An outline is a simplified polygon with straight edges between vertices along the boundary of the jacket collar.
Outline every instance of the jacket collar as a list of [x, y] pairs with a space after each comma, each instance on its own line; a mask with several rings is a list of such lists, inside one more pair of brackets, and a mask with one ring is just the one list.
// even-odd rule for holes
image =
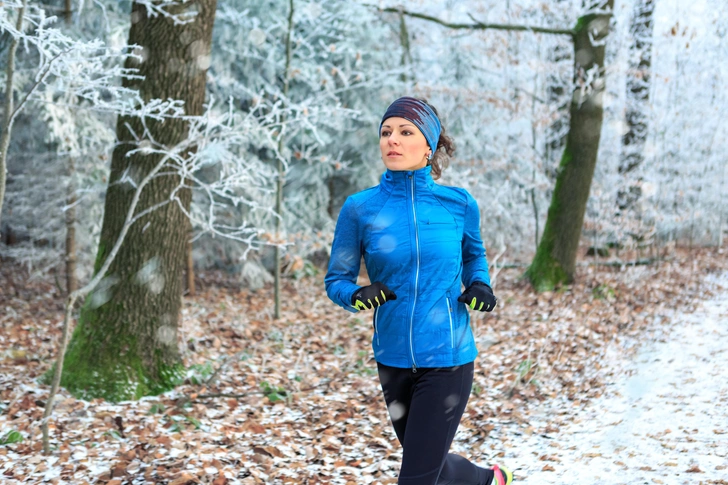
[[380, 186], [388, 192], [396, 191], [404, 191], [408, 190], [412, 183], [410, 176], [414, 179], [415, 190], [430, 189], [435, 183], [431, 175], [431, 166], [426, 166], [420, 169], [408, 171], [394, 171], [387, 169], [381, 177]]

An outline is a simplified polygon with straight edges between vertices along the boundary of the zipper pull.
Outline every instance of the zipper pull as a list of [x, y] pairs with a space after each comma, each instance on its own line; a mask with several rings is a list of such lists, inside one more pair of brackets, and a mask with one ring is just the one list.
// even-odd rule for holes
[[417, 373], [417, 370], [415, 365], [413, 362], [412, 371], [413, 373]]

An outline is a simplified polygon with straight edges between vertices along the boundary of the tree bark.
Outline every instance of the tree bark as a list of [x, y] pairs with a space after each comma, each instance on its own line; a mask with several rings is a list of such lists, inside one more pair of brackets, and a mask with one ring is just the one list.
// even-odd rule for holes
[[[626, 121], [628, 129], [622, 139], [622, 155], [619, 166], [619, 173], [624, 174], [631, 172], [641, 165], [644, 159], [644, 147], [646, 142], [648, 127], [649, 94], [651, 82], [651, 71], [652, 49], [654, 0], [637, 0], [635, 7], [631, 26], [632, 38], [631, 52], [633, 60], [628, 71], [627, 86], [627, 100]], [[638, 184], [633, 183], [618, 192], [617, 203], [620, 210], [629, 209], [641, 196], [641, 190]]]
[[[575, 29], [574, 44], [575, 73], [574, 88], [570, 109], [570, 127], [564, 152], [561, 161], [543, 235], [536, 254], [526, 273], [536, 291], [552, 290], [558, 284], [573, 282], [577, 252], [588, 198], [597, 158], [603, 117], [603, 112], [605, 40], [609, 32], [611, 13], [591, 13], [580, 18]], [[612, 12], [614, 0], [608, 0], [608, 11]]]
[[[189, 225], [179, 204], [188, 209], [191, 201], [190, 191], [181, 187], [179, 174], [173, 172], [160, 172], [141, 193], [137, 213], [158, 205], [131, 226], [102, 283], [87, 299], [82, 309], [65, 358], [62, 385], [75, 394], [85, 398], [102, 397], [113, 402], [166, 391], [181, 381], [183, 369], [177, 347], [177, 330], [182, 291], [182, 280]], [[180, 24], [165, 16], [148, 17], [146, 7], [133, 3], [128, 44], [141, 46], [141, 61], [129, 58], [126, 67], [139, 69], [142, 79], [123, 80], [124, 85], [138, 90], [144, 100], [173, 98], [185, 101], [185, 115], [202, 115], [216, 0], [195, 0], [168, 7], [168, 12], [174, 15], [197, 12], [191, 22]], [[113, 153], [101, 235], [95, 267], [97, 273], [122, 232], [134, 192], [133, 187], [124, 177], [130, 177], [137, 183], [153, 170], [162, 158], [157, 154], [127, 153], [139, 145], [136, 137], [143, 136], [146, 129], [155, 142], [167, 147], [177, 145], [188, 136], [188, 122], [182, 119], [146, 120], [144, 126], [138, 118], [119, 116], [117, 123], [118, 146]]]
[[78, 288], [76, 272], [77, 265], [76, 242], [76, 204], [77, 200], [75, 182], [74, 180], [75, 168], [74, 158], [69, 158], [69, 183], [66, 202], [67, 208], [65, 213], [66, 233], [65, 258], [66, 260], [66, 288], [68, 296]]

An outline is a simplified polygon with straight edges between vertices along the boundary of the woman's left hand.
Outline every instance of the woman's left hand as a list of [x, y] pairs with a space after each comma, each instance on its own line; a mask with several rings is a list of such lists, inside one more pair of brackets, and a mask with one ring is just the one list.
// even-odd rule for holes
[[497, 303], [497, 299], [494, 295], [491, 287], [484, 283], [480, 282], [475, 282], [467, 288], [463, 294], [458, 297], [457, 301], [464, 303], [474, 310], [490, 312], [494, 309]]

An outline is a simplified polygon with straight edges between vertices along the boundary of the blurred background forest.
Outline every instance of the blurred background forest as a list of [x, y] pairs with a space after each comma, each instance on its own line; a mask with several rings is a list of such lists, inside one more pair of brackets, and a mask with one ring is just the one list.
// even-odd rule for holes
[[[544, 225], [568, 129], [574, 65], [573, 50], [568, 36], [525, 31], [452, 28], [425, 19], [379, 10], [398, 3], [296, 0], [291, 23], [288, 1], [218, 0], [208, 64], [206, 99], [212, 112], [230, 112], [255, 122], [235, 151], [218, 150], [213, 143], [194, 176], [191, 215], [192, 258], [197, 269], [224, 268], [254, 287], [271, 281], [275, 266], [272, 242], [280, 241], [284, 274], [299, 276], [325, 264], [338, 209], [348, 194], [376, 184], [383, 168], [378, 152], [376, 126], [385, 107], [400, 94], [423, 96], [439, 109], [444, 124], [457, 143], [457, 152], [441, 183], [466, 187], [481, 204], [482, 232], [489, 255], [503, 262], [530, 262]], [[597, 165], [585, 216], [583, 246], [663, 249], [673, 244], [721, 246], [726, 233], [726, 134], [727, 18], [723, 1], [617, 0], [606, 44], [604, 114]], [[64, 282], [68, 250], [76, 253], [75, 273], [82, 282], [91, 278], [98, 245], [112, 153], [116, 145], [117, 107], [112, 106], [110, 92], [119, 85], [131, 18], [129, 1], [105, 0], [71, 2], [70, 22], [64, 22], [66, 1], [29, 1], [27, 14], [35, 17], [35, 26], [25, 24], [26, 35], [41, 36], [36, 29], [57, 29], [70, 39], [53, 51], [41, 53], [22, 41], [15, 56], [14, 95], [20, 100], [35, 86], [28, 102], [15, 120], [7, 152], [7, 186], [2, 215], [0, 256], [22, 262], [35, 274], [53, 272]], [[601, 3], [576, 0], [447, 1], [410, 1], [406, 9], [455, 24], [480, 22], [571, 29], [585, 10]], [[4, 88], [11, 32], [3, 31], [0, 41], [1, 84]], [[276, 185], [280, 162], [285, 172], [280, 227], [276, 215]], [[223, 178], [232, 165], [220, 161], [233, 156], [239, 175], [212, 189], [204, 183]], [[280, 137], [280, 125], [260, 120], [286, 112], [288, 128]], [[39, 80], [40, 67], [54, 54], [59, 55], [50, 74]], [[2, 14], [9, 25], [15, 23], [15, 12], [7, 1]], [[287, 59], [286, 38], [291, 30], [291, 50]], [[224, 234], [220, 227], [237, 229]]]

